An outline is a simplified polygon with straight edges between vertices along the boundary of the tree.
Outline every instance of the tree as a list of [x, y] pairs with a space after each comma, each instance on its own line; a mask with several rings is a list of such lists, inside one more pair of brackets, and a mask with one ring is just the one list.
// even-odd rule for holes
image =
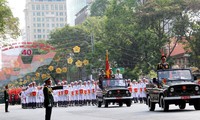
[[20, 34], [19, 28], [18, 27], [19, 23], [19, 19], [14, 17], [11, 10], [7, 5], [7, 1], [5, 0], [1, 0], [0, 3], [0, 37], [3, 39], [9, 38], [9, 36], [12, 38], [17, 38]]
[[96, 1], [92, 4], [91, 9], [91, 16], [104, 16], [107, 8], [109, 4], [109, 0], [94, 0]]

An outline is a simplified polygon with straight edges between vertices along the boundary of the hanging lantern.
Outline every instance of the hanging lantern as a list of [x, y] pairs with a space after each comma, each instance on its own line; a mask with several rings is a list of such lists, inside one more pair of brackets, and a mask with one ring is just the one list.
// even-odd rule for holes
[[57, 68], [56, 71], [56, 73], [60, 74], [61, 72], [62, 74], [62, 69], [61, 68]]
[[84, 65], [88, 65], [89, 63], [89, 61], [85, 59], [83, 62]]
[[74, 53], [79, 53], [80, 51], [80, 47], [79, 46], [75, 46], [73, 49]]
[[70, 56], [67, 60], [68, 65], [69, 64], [72, 64], [73, 62], [72, 56], [71, 58]]
[[54, 69], [54, 67], [52, 66], [50, 66], [48, 67], [49, 71], [53, 71]]
[[62, 72], [66, 73], [67, 72], [67, 68], [65, 67], [63, 67], [62, 70]]
[[79, 60], [75, 63], [77, 67], [82, 67], [83, 62]]

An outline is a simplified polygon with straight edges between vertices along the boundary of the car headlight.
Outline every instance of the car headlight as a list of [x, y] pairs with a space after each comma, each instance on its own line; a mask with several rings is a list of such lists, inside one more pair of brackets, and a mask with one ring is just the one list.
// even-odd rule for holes
[[195, 90], [198, 91], [199, 89], [199, 87], [197, 86], [195, 86]]
[[126, 94], [129, 94], [129, 91], [126, 91]]
[[113, 93], [110, 91], [107, 93], [110, 95]]
[[170, 89], [170, 92], [174, 92], [174, 88], [172, 86]]

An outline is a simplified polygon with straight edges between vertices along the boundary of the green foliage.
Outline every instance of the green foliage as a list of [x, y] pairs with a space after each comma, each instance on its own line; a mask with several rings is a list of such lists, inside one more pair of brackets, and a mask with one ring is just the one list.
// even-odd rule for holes
[[94, 0], [96, 1], [92, 4], [91, 9], [91, 16], [104, 16], [107, 8], [109, 4], [109, 0]]
[[3, 39], [11, 37], [13, 38], [17, 38], [20, 34], [20, 32], [18, 27], [19, 23], [19, 19], [14, 17], [11, 10], [7, 4], [7, 1], [5, 0], [1, 0], [0, 3], [0, 17], [1, 15], [0, 20], [0, 38], [4, 38]]

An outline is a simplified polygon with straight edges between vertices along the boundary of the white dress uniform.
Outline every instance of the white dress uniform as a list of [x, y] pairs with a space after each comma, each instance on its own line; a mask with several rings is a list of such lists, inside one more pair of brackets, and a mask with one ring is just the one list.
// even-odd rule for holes
[[74, 95], [75, 93], [74, 97], [75, 105], [78, 105], [79, 103], [79, 92], [78, 85], [74, 85], [74, 93], [75, 91]]
[[22, 90], [21, 93], [20, 97], [21, 99], [22, 108], [25, 109], [26, 107], [26, 94], [25, 90]]
[[91, 86], [90, 82], [86, 84], [88, 85], [86, 87], [87, 91], [87, 96], [86, 101], [87, 99], [87, 104], [90, 105], [91, 101], [91, 93], [92, 95], [91, 90]]
[[37, 99], [37, 103], [39, 108], [43, 107], [44, 97], [43, 92], [43, 88], [41, 88], [38, 90]]
[[135, 103], [139, 102], [138, 101], [138, 90], [139, 92], [138, 88], [138, 84], [134, 83], [132, 83], [132, 91], [133, 89], [132, 94], [134, 102]]
[[32, 108], [36, 108], [36, 104], [37, 96], [38, 91], [36, 86], [33, 86], [31, 89], [31, 94], [30, 99], [31, 97]]
[[95, 105], [96, 103], [96, 97], [97, 93], [96, 93], [98, 88], [99, 89], [100, 89], [98, 85], [96, 85], [93, 81], [91, 84], [90, 90], [91, 88], [91, 95], [92, 105]]
[[118, 79], [122, 79], [123, 77], [121, 73], [117, 73], [116, 75], [115, 73], [115, 78]]
[[59, 95], [57, 94], [59, 94], [59, 90], [53, 90], [53, 94], [54, 102], [54, 107], [57, 107], [59, 99]]
[[70, 105], [73, 106], [74, 106], [75, 100], [75, 95], [74, 86], [72, 84], [69, 89], [70, 94], [69, 97]]
[[63, 96], [64, 102], [64, 106], [67, 107], [69, 103], [69, 89], [68, 85], [64, 85], [63, 88]]
[[80, 84], [79, 86], [78, 84], [79, 96], [78, 94], [79, 98], [79, 104], [82, 105], [83, 105], [84, 97], [85, 97], [84, 92], [85, 88], [84, 85]]

